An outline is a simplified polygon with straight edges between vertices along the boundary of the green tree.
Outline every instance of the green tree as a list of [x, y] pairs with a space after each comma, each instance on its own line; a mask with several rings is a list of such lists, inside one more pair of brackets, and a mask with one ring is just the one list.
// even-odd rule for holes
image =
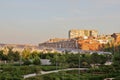
[[14, 51], [13, 58], [14, 56], [14, 61], [19, 61], [20, 59], [20, 54], [17, 50], [15, 53]]
[[54, 65], [58, 64], [58, 54], [54, 54], [53, 59], [52, 57], [50, 61], [52, 62], [52, 65]]
[[92, 66], [95, 67], [95, 64], [98, 64], [100, 59], [98, 54], [96, 53], [95, 53], [91, 54], [91, 56], [90, 63], [94, 65]]
[[113, 65], [116, 71], [116, 72], [120, 72], [120, 53], [116, 52], [115, 54], [114, 52], [113, 59]]
[[4, 60], [2, 61], [6, 60], [10, 59], [9, 58], [7, 54], [4, 54], [4, 50], [0, 50], [0, 60]]
[[39, 58], [38, 56], [34, 58], [33, 63], [35, 65], [40, 65], [41, 64], [40, 57]]
[[24, 61], [24, 65], [28, 65], [32, 64], [32, 61], [28, 60], [30, 59], [25, 59]]
[[99, 61], [98, 61], [102, 66], [107, 60], [108, 62], [109, 55], [99, 55]]
[[30, 53], [28, 59], [34, 59], [39, 56], [38, 55], [38, 54], [35, 50], [34, 52]]
[[8, 52], [7, 57], [8, 55], [8, 60], [12, 62], [14, 61], [14, 56], [13, 47], [6, 47], [8, 48]]
[[79, 54], [70, 54], [68, 55], [67, 56], [67, 60], [66, 60], [69, 65], [69, 67], [78, 67], [80, 65], [78, 64], [79, 58]]
[[18, 61], [20, 58], [20, 53], [18, 51], [14, 52], [13, 49], [13, 47], [8, 47], [8, 54], [7, 54], [9, 62], [10, 61]]
[[29, 48], [25, 48], [22, 52], [22, 57], [25, 59], [29, 59], [29, 57], [31, 53], [31, 49]]
[[80, 59], [80, 63], [81, 67], [90, 67], [90, 55], [88, 54], [81, 54]]

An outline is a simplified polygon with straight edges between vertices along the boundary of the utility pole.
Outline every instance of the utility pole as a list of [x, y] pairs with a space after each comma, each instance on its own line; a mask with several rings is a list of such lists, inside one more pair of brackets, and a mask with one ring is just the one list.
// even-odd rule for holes
[[20, 52], [20, 67], [22, 64], [22, 54], [24, 49], [23, 48]]
[[79, 49], [78, 40], [75, 39], [75, 43], [77, 51], [79, 56], [78, 59], [79, 59], [78, 62], [78, 68], [79, 80], [80, 78], [80, 54]]
[[56, 71], [57, 69], [57, 54], [55, 55], [56, 59]]
[[20, 65], [21, 67], [22, 59], [22, 50], [20, 53]]
[[78, 53], [79, 55], [79, 80], [80, 78], [80, 53]]

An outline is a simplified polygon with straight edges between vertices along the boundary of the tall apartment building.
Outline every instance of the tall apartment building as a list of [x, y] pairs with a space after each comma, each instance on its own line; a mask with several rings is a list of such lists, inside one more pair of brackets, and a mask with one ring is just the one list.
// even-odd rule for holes
[[69, 38], [84, 37], [87, 36], [87, 37], [91, 36], [96, 37], [98, 36], [98, 31], [96, 30], [77, 30], [73, 29], [69, 31]]

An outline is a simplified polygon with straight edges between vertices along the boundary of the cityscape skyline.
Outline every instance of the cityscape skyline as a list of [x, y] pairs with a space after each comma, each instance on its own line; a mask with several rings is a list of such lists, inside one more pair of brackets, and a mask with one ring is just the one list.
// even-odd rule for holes
[[102, 0], [98, 1], [92, 0], [91, 1], [87, 0], [64, 0], [59, 1], [51, 0], [53, 1], [46, 0], [48, 1], [43, 1], [35, 0], [37, 1], [27, 0], [19, 0], [21, 1], [15, 0], [7, 0], [3, 1], [0, 1], [0, 43], [4, 43], [31, 44], [37, 44], [41, 42], [43, 42], [51, 38], [59, 37], [60, 38], [68, 38], [68, 31], [71, 29], [94, 29], [99, 31], [100, 33], [98, 34], [106, 34], [119, 33], [119, 29], [120, 23], [119, 24], [120, 16], [120, 1], [118, 0]]

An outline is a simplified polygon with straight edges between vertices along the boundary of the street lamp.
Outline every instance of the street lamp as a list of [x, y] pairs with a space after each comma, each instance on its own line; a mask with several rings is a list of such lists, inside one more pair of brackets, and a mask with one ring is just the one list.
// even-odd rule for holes
[[78, 51], [79, 57], [79, 80], [80, 78], [80, 53]]
[[20, 52], [20, 67], [22, 63], [22, 56], [23, 48]]
[[56, 71], [57, 69], [57, 52], [55, 56], [56, 62]]
[[78, 57], [79, 60], [78, 61], [78, 68], [79, 80], [80, 78], [80, 55], [78, 43], [78, 40], [74, 39], [75, 40], [75, 44], [77, 51], [79, 55], [79, 59]]

